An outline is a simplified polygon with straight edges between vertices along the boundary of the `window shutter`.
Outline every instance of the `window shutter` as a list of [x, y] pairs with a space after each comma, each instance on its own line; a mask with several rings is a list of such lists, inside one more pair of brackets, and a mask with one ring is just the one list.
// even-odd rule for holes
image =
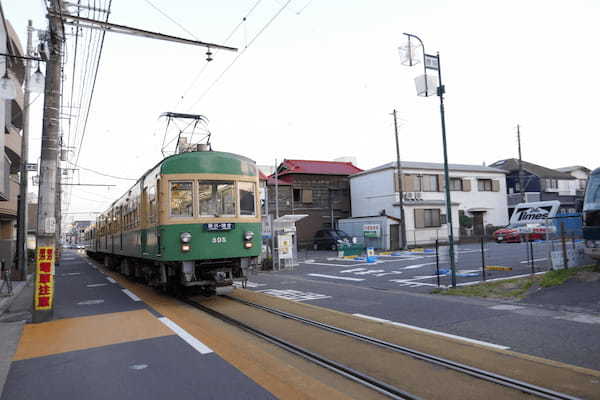
[[312, 203], [313, 201], [313, 193], [312, 189], [303, 189], [302, 192], [302, 202], [305, 203]]
[[425, 224], [424, 209], [416, 209], [414, 210], [415, 228], [424, 228]]
[[440, 192], [445, 190], [445, 184], [444, 186], [445, 181], [444, 179], [444, 175], [437, 175], [437, 191], [441, 191]]
[[492, 180], [492, 191], [495, 192], [499, 192], [500, 190], [500, 184], [498, 180]]
[[463, 179], [462, 182], [463, 187], [463, 191], [468, 192], [472, 191], [471, 190], [471, 180], [469, 179]]

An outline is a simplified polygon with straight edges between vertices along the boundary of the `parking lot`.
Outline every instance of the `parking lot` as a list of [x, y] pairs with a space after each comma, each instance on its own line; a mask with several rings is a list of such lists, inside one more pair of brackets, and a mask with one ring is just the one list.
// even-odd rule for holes
[[[376, 252], [375, 261], [368, 262], [364, 256], [356, 259], [338, 257], [335, 252], [319, 251], [300, 251], [298, 264], [294, 268], [273, 272], [268, 280], [268, 286], [273, 287], [275, 275], [282, 278], [294, 276], [309, 281], [334, 282], [385, 290], [396, 289], [427, 293], [438, 287], [451, 287], [450, 267], [447, 255], [447, 247], [440, 247], [438, 258], [433, 249], [420, 249], [403, 252]], [[553, 242], [515, 243], [511, 244], [488, 242], [484, 244], [484, 258], [482, 254], [480, 243], [456, 245], [456, 285], [462, 286], [512, 277], [526, 276], [532, 273], [543, 273], [550, 268], [549, 253]], [[259, 275], [250, 276], [250, 281], [262, 288], [266, 281]], [[559, 244], [555, 242], [553, 248], [558, 249]], [[528, 254], [533, 249], [533, 255]]]

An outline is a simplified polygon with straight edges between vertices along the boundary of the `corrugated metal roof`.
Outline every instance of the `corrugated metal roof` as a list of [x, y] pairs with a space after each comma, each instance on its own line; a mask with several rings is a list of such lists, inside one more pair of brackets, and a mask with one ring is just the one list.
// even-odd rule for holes
[[314, 160], [289, 160], [285, 159], [279, 166], [279, 176], [291, 174], [306, 174], [329, 175], [352, 175], [363, 171], [363, 170], [355, 166], [350, 162], [322, 161]]
[[[507, 174], [505, 170], [501, 169], [478, 165], [456, 164], [448, 164], [449, 171], [453, 172], [455, 171], [476, 172], [499, 173]], [[444, 167], [444, 163], [415, 162], [411, 161], [401, 161], [401, 169], [414, 169], [435, 170], [439, 170], [443, 171]], [[380, 171], [387, 169], [396, 169], [397, 163], [394, 161], [382, 165], [353, 175], [351, 176], [359, 176]]]

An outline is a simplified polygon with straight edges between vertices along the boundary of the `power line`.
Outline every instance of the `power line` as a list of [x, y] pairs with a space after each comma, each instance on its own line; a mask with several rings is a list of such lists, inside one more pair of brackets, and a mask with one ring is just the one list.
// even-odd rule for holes
[[203, 93], [188, 109], [188, 111], [192, 109], [198, 103], [203, 100], [206, 95], [220, 80], [225, 74], [237, 61], [246, 51], [261, 35], [271, 24], [284, 10], [290, 4], [292, 0], [288, 0], [276, 13], [260, 30], [250, 41], [238, 54], [233, 60], [222, 72], [211, 84]]
[[148, 0], [145, 0], [146, 4], [147, 2], [148, 4], [162, 15], [178, 26], [180, 28], [187, 33], [197, 40], [201, 40], [199, 38], [194, 35], [194, 34], [179, 23], [160, 9], [158, 7]]
[[126, 180], [131, 181], [135, 181], [138, 179], [132, 178], [128, 178], [111, 175], [104, 173], [88, 168], [82, 166], [72, 162], [69, 161], [67, 162], [77, 168], [90, 172], [103, 176], [115, 179]]

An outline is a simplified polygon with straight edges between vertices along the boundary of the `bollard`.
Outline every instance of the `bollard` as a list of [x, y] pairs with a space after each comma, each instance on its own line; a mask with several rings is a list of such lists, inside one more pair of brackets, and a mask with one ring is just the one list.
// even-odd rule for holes
[[486, 279], [486, 275], [485, 258], [484, 239], [483, 235], [482, 237], [481, 235], [481, 248], [482, 266], [482, 274], [483, 280], [485, 283]]
[[531, 263], [531, 273], [534, 274], [535, 274], [534, 259], [534, 252], [533, 243], [531, 240], [529, 243], [530, 247]]

